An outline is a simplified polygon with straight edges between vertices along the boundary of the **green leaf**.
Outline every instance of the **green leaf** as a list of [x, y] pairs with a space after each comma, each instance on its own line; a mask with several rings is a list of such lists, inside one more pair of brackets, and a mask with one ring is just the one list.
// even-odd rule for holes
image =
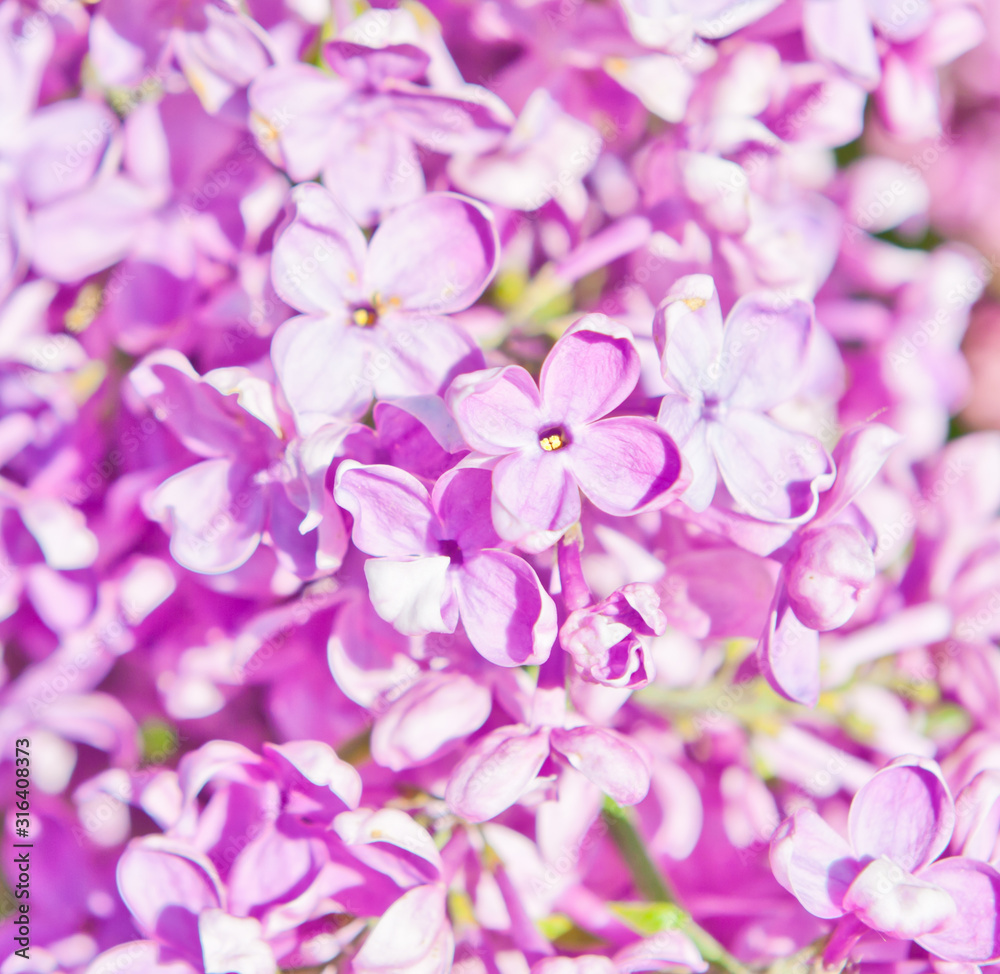
[[542, 935], [558, 948], [565, 950], [585, 951], [597, 947], [604, 946], [605, 942], [600, 938], [576, 925], [567, 915], [560, 913], [554, 913], [536, 922], [537, 926]]
[[612, 902], [607, 905], [628, 927], [641, 936], [648, 937], [660, 932], [683, 927], [689, 919], [688, 914], [675, 904], [660, 902], [645, 903], [641, 902]]

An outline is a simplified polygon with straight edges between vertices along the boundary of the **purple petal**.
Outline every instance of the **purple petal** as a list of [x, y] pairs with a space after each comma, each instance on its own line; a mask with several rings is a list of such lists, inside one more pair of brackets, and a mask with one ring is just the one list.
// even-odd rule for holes
[[409, 635], [425, 635], [431, 632], [454, 632], [458, 617], [448, 573], [450, 566], [450, 558], [436, 555], [410, 559], [392, 558], [371, 558], [364, 564], [371, 602], [378, 614], [402, 633]]
[[295, 206], [295, 217], [275, 241], [272, 257], [271, 277], [275, 292], [290, 306], [307, 313], [341, 312], [362, 299], [361, 278], [365, 259], [366, 243], [361, 230], [326, 189], [314, 183], [303, 183], [292, 190], [291, 199]]
[[807, 435], [785, 429], [766, 416], [743, 409], [734, 409], [727, 413], [722, 421], [710, 424], [708, 440], [717, 461], [720, 473], [735, 502], [757, 519], [774, 522], [805, 521], [816, 511], [819, 492], [833, 481], [833, 463], [819, 441]]
[[816, 58], [830, 61], [843, 69], [866, 87], [873, 87], [879, 79], [880, 69], [878, 53], [865, 0], [805, 0], [803, 11], [803, 26], [810, 52]]
[[495, 817], [516, 802], [532, 783], [549, 754], [549, 731], [545, 728], [532, 730], [522, 725], [511, 725], [496, 729], [476, 743], [474, 747], [453, 770], [444, 795], [451, 810], [472, 822], [483, 822]]
[[482, 368], [484, 364], [482, 352], [473, 338], [457, 323], [447, 318], [419, 311], [393, 311], [383, 315], [374, 331], [375, 342], [370, 369], [374, 370], [373, 382], [376, 395], [383, 400], [442, 393], [457, 375]]
[[236, 974], [271, 974], [277, 966], [271, 947], [263, 938], [260, 920], [250, 917], [242, 918], [228, 915], [224, 911], [211, 909], [202, 912], [199, 918], [199, 933], [201, 941], [205, 974], [225, 974], [230, 971]]
[[1000, 771], [991, 768], [978, 772], [972, 780], [956, 797], [956, 824], [952, 845], [964, 856], [985, 861], [993, 860], [1000, 832]]
[[568, 451], [561, 453], [545, 453], [537, 446], [527, 451], [506, 457], [497, 464], [493, 474], [495, 497], [517, 520], [538, 530], [561, 531], [580, 518], [579, 492], [574, 478], [568, 467], [568, 457], [563, 458]]
[[369, 555], [402, 557], [438, 553], [436, 540], [439, 535], [439, 526], [426, 489], [414, 476], [396, 467], [380, 464], [364, 466], [352, 460], [345, 460], [338, 466], [334, 488], [334, 496], [338, 504], [350, 513], [354, 520], [352, 535], [355, 544]]
[[141, 228], [160, 202], [156, 193], [119, 176], [92, 183], [86, 190], [39, 208], [32, 215], [32, 262], [39, 274], [57, 281], [76, 281], [112, 265], [126, 256], [138, 238]]
[[338, 815], [334, 824], [335, 831], [351, 849], [352, 855], [371, 868], [383, 873], [404, 888], [440, 879], [443, 868], [440, 853], [427, 830], [401, 809], [385, 808], [374, 811], [364, 808]]
[[454, 953], [454, 937], [445, 913], [445, 892], [440, 884], [427, 884], [408, 891], [385, 912], [351, 961], [351, 967], [358, 974], [388, 974], [405, 971], [409, 974], [447, 974], [451, 970]]
[[237, 397], [223, 394], [196, 372], [186, 357], [174, 350], [162, 350], [145, 357], [129, 374], [130, 383], [155, 416], [167, 425], [188, 449], [204, 457], [236, 456], [244, 450], [248, 441], [263, 443], [274, 440], [273, 433], [239, 406]]
[[570, 764], [621, 805], [633, 805], [643, 800], [648, 792], [650, 783], [649, 769], [637, 749], [621, 734], [606, 728], [585, 726], [571, 729], [553, 729], [551, 737], [552, 747], [565, 756]]
[[633, 974], [644, 971], [660, 971], [664, 967], [682, 966], [696, 972], [706, 972], [709, 967], [690, 938], [680, 930], [662, 930], [654, 936], [630, 945], [617, 952], [613, 957], [615, 974]]
[[485, 658], [498, 665], [515, 666], [542, 663], [549, 655], [557, 633], [555, 605], [526, 561], [510, 552], [491, 550], [466, 559], [455, 574], [454, 584], [463, 626], [474, 648]]
[[403, 308], [425, 310], [441, 315], [465, 309], [480, 296], [495, 273], [499, 254], [499, 242], [491, 213], [485, 206], [467, 197], [451, 193], [431, 193], [400, 208], [384, 219], [372, 237], [366, 269], [366, 291], [388, 306], [398, 302]]
[[423, 764], [435, 759], [444, 749], [461, 741], [481, 727], [491, 712], [492, 698], [489, 689], [464, 674], [439, 673], [430, 674], [392, 703], [389, 708], [375, 723], [371, 738], [372, 755], [379, 765], [398, 771]]
[[768, 621], [768, 605], [774, 589], [774, 582], [766, 561], [738, 547], [695, 549], [668, 560], [666, 574], [655, 584], [662, 597], [661, 607], [672, 625], [698, 638], [731, 638], [759, 636]]
[[848, 827], [852, 847], [858, 856], [888, 857], [905, 870], [915, 872], [938, 857], [948, 845], [955, 823], [954, 803], [936, 762], [916, 756], [905, 756], [896, 759], [880, 771], [858, 791], [851, 804]]
[[369, 331], [351, 325], [346, 318], [322, 317], [303, 315], [284, 322], [275, 333], [271, 346], [271, 358], [284, 395], [295, 416], [296, 426], [302, 436], [307, 436], [331, 421], [355, 418], [365, 412], [372, 398], [373, 384], [369, 366], [374, 340]]
[[200, 958], [193, 964], [178, 957], [170, 949], [165, 950], [155, 941], [141, 940], [126, 942], [103, 952], [84, 969], [84, 974], [120, 974], [126, 970], [131, 974], [203, 974], [203, 967]]
[[[350, 92], [348, 85], [310, 65], [295, 63], [275, 66], [263, 72], [249, 87], [248, 94], [251, 110], [250, 124], [272, 161], [284, 168], [295, 183], [310, 180], [318, 175], [328, 154], [336, 149], [332, 141], [331, 121]], [[281, 122], [280, 128], [272, 123], [271, 118]]]
[[956, 915], [956, 902], [947, 891], [927, 881], [925, 876], [916, 877], [885, 856], [871, 862], [859, 873], [844, 896], [843, 905], [867, 925], [880, 932], [906, 940], [913, 939], [940, 929]]
[[125, 904], [144, 933], [187, 954], [198, 949], [197, 916], [201, 910], [224, 905], [224, 895], [221, 882], [212, 863], [205, 856], [181, 842], [157, 835], [133, 841], [125, 850], [118, 862], [117, 873], [118, 890]]
[[294, 786], [301, 790], [305, 785], [310, 790], [329, 791], [349, 808], [356, 808], [360, 801], [362, 785], [360, 775], [356, 769], [338, 756], [331, 746], [321, 741], [300, 740], [281, 744], [264, 743], [263, 751], [275, 760], [288, 771]]
[[819, 529], [807, 531], [792, 559], [785, 566], [784, 577], [789, 601], [798, 619], [810, 628], [825, 632], [842, 626], [853, 616], [861, 594], [875, 578], [874, 557], [868, 543], [856, 528], [849, 524], [835, 523]]
[[757, 647], [757, 657], [763, 673], [774, 690], [785, 698], [812, 707], [818, 701], [820, 686], [819, 659], [819, 642], [817, 632], [802, 625], [791, 610], [784, 587], [780, 586], [772, 604], [767, 627]]
[[230, 894], [230, 906], [234, 914], [247, 914], [263, 905], [294, 898], [313, 882], [328, 858], [324, 846], [316, 840], [304, 840], [298, 836], [287, 835], [269, 823], [253, 832], [246, 844], [234, 845], [238, 852], [227, 877]]
[[709, 424], [702, 419], [702, 406], [682, 396], [670, 394], [662, 398], [657, 421], [668, 433], [679, 447], [690, 472], [690, 484], [680, 497], [692, 511], [701, 512], [709, 508], [716, 492], [718, 477], [718, 467], [707, 440]]
[[834, 450], [833, 457], [837, 472], [836, 478], [830, 490], [822, 494], [816, 515], [816, 520], [830, 521], [845, 509], [864, 489], [878, 473], [892, 450], [900, 441], [900, 435], [886, 425], [871, 423], [845, 433]]
[[225, 458], [204, 460], [171, 477], [157, 488], [149, 503], [149, 514], [166, 526], [171, 535], [170, 550], [175, 560], [190, 570], [207, 574], [216, 574], [231, 571], [245, 563], [258, 547], [264, 526], [265, 512], [262, 492], [252, 483], [249, 472]]
[[537, 446], [544, 421], [541, 409], [541, 399], [534, 381], [526, 370], [518, 366], [507, 366], [458, 376], [448, 389], [446, 400], [465, 440], [472, 449], [490, 455], [503, 455], [517, 449]]
[[704, 394], [715, 395], [721, 376], [720, 358], [723, 344], [723, 323], [718, 294], [710, 275], [697, 274], [683, 277], [676, 282], [658, 308], [654, 319], [653, 336], [661, 356], [663, 377], [676, 389], [700, 403]]
[[733, 407], [764, 412], [788, 400], [794, 395], [802, 381], [812, 332], [813, 310], [811, 304], [766, 293], [739, 298], [727, 319], [723, 352], [724, 373], [720, 383], [720, 394]]
[[853, 857], [848, 843], [811, 809], [800, 809], [782, 823], [771, 838], [770, 863], [775, 876], [781, 885], [795, 895], [804, 908], [815, 916], [827, 919], [839, 917], [847, 912], [842, 902], [849, 886], [862, 867]]
[[957, 914], [937, 931], [922, 936], [916, 941], [925, 949], [947, 961], [980, 964], [1000, 961], [1000, 873], [989, 864], [963, 857], [941, 859], [920, 872], [920, 878], [945, 890], [951, 895], [957, 906]]
[[543, 363], [540, 379], [540, 389], [546, 417], [551, 423], [572, 426], [588, 423], [600, 418], [620, 405], [634, 389], [640, 373], [640, 361], [630, 330], [603, 315], [591, 314], [577, 321], [556, 343]]
[[490, 515], [492, 491], [492, 472], [484, 468], [460, 467], [445, 473], [437, 480], [432, 493], [432, 503], [440, 519], [445, 537], [453, 539], [464, 553], [473, 553], [484, 548], [494, 548], [501, 542], [493, 526]]
[[677, 446], [667, 433], [648, 417], [616, 417], [591, 424], [579, 432], [567, 451], [570, 467], [581, 489], [597, 507], [609, 514], [625, 516], [666, 504], [682, 470], [682, 459]]

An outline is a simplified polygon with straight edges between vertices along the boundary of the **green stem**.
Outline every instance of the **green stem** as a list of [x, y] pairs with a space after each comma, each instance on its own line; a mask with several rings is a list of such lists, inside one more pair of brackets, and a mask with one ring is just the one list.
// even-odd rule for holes
[[[667, 880], [650, 857], [629, 813], [608, 799], [605, 804], [603, 816], [611, 837], [631, 874], [637, 890], [650, 901], [667, 903], [679, 906], [676, 895]], [[730, 953], [692, 918], [686, 912], [678, 926], [692, 941], [706, 961], [731, 974], [753, 974], [750, 970]]]

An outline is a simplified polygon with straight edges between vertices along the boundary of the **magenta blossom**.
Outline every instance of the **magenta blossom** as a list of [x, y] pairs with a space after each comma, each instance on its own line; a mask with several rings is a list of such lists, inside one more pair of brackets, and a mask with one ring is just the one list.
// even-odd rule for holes
[[759, 520], [792, 523], [807, 521], [816, 510], [819, 492], [832, 482], [833, 464], [821, 444], [812, 437], [783, 428], [766, 413], [794, 396], [804, 373], [812, 329], [812, 309], [806, 302], [761, 294], [739, 299], [723, 325], [718, 293], [710, 276], [693, 274], [678, 281], [658, 309], [654, 324], [654, 337], [662, 357], [662, 375], [675, 391], [663, 398], [658, 421], [678, 441], [694, 476], [682, 498], [694, 511], [705, 511], [712, 502], [719, 477], [738, 506]]
[[642, 583], [633, 583], [624, 586], [596, 604], [572, 612], [560, 630], [560, 642], [572, 658], [584, 681], [617, 687], [638, 687], [647, 683], [650, 676], [646, 650], [640, 638], [664, 634], [668, 620], [661, 610], [659, 597], [652, 586]]
[[[521, 366], [508, 366], [459, 376], [448, 389], [447, 401], [469, 446], [485, 455], [501, 458], [493, 469], [494, 519], [501, 534], [517, 541], [527, 530], [560, 532], [580, 518], [579, 487], [599, 509], [619, 517], [666, 505], [681, 475], [682, 461], [675, 443], [648, 417], [626, 416], [603, 419], [630, 395], [639, 377], [639, 358], [630, 331], [603, 315], [589, 315], [576, 322], [555, 345], [543, 363], [539, 386]], [[504, 522], [511, 518], [520, 524], [513, 529]]]
[[403, 633], [453, 632], [460, 617], [473, 646], [487, 659], [507, 667], [546, 660], [555, 638], [556, 609], [531, 567], [521, 557], [500, 549], [501, 542], [489, 519], [490, 472], [476, 468], [458, 468], [442, 475], [431, 493], [411, 474], [389, 465], [364, 466], [349, 460], [340, 464], [336, 478], [335, 499], [354, 516], [353, 538], [358, 547], [375, 557], [364, 564], [372, 602], [379, 614]]
[[980, 963], [1000, 959], [1000, 934], [995, 905], [1000, 894], [1000, 873], [987, 863], [965, 857], [939, 858], [949, 845], [956, 819], [955, 803], [935, 761], [906, 755], [891, 762], [862, 787], [852, 802], [848, 819], [848, 843], [811, 809], [800, 809], [782, 823], [771, 841], [771, 865], [779, 881], [813, 915], [829, 919], [844, 917], [827, 950], [827, 963], [841, 961], [866, 926], [887, 936], [915, 942], [946, 961]]
[[456, 194], [433, 192], [395, 211], [382, 222], [369, 241], [324, 187], [305, 183], [291, 191], [296, 215], [276, 241], [272, 262], [273, 288], [289, 305], [305, 313], [284, 323], [274, 335], [271, 356], [282, 388], [303, 436], [335, 419], [360, 417], [369, 406], [373, 393], [381, 399], [440, 392], [458, 372], [482, 366], [482, 355], [472, 338], [445, 316], [468, 307], [479, 297], [495, 272], [499, 246], [492, 218], [481, 204]]

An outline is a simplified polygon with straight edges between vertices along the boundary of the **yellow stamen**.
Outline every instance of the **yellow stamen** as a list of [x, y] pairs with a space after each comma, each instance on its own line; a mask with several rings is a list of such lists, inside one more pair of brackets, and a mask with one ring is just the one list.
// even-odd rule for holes
[[543, 450], [547, 452], [551, 452], [559, 449], [565, 445], [564, 437], [560, 434], [556, 433], [545, 437], [540, 440], [540, 444]]
[[370, 325], [374, 319], [374, 315], [368, 309], [360, 308], [353, 312], [353, 319], [356, 324], [362, 327]]
[[687, 298], [681, 300], [691, 311], [697, 311], [706, 305], [706, 300], [698, 297]]
[[83, 286], [79, 292], [73, 306], [66, 313], [64, 317], [64, 323], [68, 331], [76, 333], [81, 332], [87, 328], [98, 314], [103, 304], [103, 291], [97, 284], [91, 283]]

